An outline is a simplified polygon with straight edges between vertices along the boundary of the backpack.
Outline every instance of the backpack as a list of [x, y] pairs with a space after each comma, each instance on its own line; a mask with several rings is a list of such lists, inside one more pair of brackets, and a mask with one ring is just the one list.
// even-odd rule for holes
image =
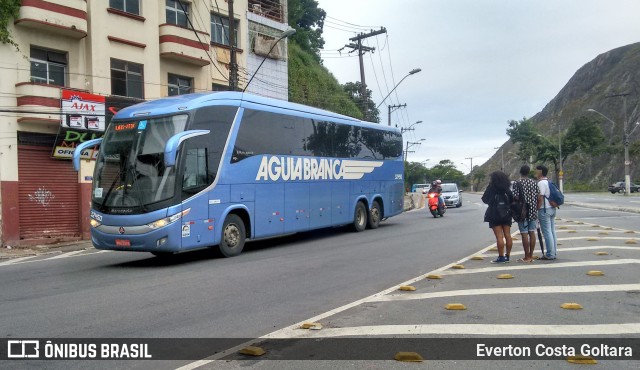
[[525, 197], [524, 190], [520, 182], [515, 182], [520, 196], [516, 199], [511, 203], [511, 208], [513, 216], [514, 221], [518, 222], [522, 222], [526, 220], [528, 216], [529, 209], [528, 205], [525, 201]]
[[553, 182], [549, 181], [548, 180], [550, 192], [550, 196], [546, 197], [549, 202], [550, 205], [555, 208], [558, 208], [559, 206], [564, 204], [564, 196], [563, 194]]
[[506, 221], [511, 219], [512, 215], [511, 205], [509, 201], [508, 196], [505, 192], [501, 194], [496, 194], [494, 197], [494, 211], [495, 221]]

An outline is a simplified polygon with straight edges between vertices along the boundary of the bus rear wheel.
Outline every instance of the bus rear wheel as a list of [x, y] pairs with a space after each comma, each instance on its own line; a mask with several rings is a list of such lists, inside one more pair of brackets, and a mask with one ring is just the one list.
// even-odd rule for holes
[[226, 257], [233, 257], [239, 255], [242, 251], [245, 243], [246, 235], [246, 231], [244, 223], [240, 217], [234, 214], [229, 214], [225, 220], [222, 229], [222, 237], [219, 246], [220, 252]]
[[352, 226], [352, 228], [355, 232], [359, 232], [364, 231], [367, 225], [367, 210], [363, 202], [358, 202], [355, 208], [354, 219]]
[[370, 229], [374, 229], [378, 228], [379, 225], [381, 220], [382, 215], [382, 211], [379, 203], [376, 199], [372, 204], [369, 215], [367, 226]]

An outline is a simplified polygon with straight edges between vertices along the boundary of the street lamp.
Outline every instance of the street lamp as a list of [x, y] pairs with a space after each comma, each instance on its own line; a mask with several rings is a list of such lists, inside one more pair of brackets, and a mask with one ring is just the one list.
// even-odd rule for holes
[[263, 64], [266, 60], [268, 56], [275, 47], [281, 40], [290, 36], [296, 33], [296, 31], [294, 28], [290, 28], [286, 30], [281, 34], [281, 35], [273, 44], [268, 52], [247, 83], [242, 91], [244, 93], [259, 70], [262, 66]]
[[[630, 136], [640, 124], [640, 122], [636, 122], [634, 128], [629, 132], [628, 124], [625, 118], [623, 129], [623, 134], [624, 156], [625, 184], [625, 195], [630, 195], [630, 171], [629, 167], [631, 163], [629, 159], [629, 138]], [[610, 118], [594, 109], [587, 109], [587, 111], [599, 114], [601, 116], [607, 120], [615, 126], [615, 122]]]
[[421, 121], [418, 121], [412, 124], [407, 128], [401, 128], [401, 133], [405, 133], [404, 132], [412, 130], [411, 128], [417, 124], [419, 124], [423, 122], [423, 121], [419, 120]]
[[501, 171], [505, 172], [504, 171], [504, 148], [502, 147], [494, 147], [494, 149], [501, 149]]
[[[391, 94], [400, 84], [405, 79], [409, 76], [417, 73], [421, 71], [420, 67], [412, 70], [399, 81], [396, 85], [389, 93], [381, 102], [376, 108], [376, 109], [380, 107], [384, 102]], [[390, 121], [389, 124], [390, 126]]]
[[416, 142], [411, 142], [407, 141], [405, 153], [405, 157], [404, 161], [406, 162], [407, 160], [409, 148], [410, 148], [415, 145], [420, 145], [422, 141], [423, 141], [427, 140], [423, 138]]

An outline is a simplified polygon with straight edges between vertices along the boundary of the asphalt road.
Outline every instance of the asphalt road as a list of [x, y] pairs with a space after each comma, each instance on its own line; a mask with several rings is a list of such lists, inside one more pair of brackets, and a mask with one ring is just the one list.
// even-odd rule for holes
[[[621, 291], [582, 293], [561, 299], [581, 301], [588, 308], [586, 317], [577, 319], [557, 310], [559, 294], [522, 294], [514, 301], [513, 296], [503, 292], [468, 297], [466, 303], [473, 308], [462, 315], [443, 314], [441, 308], [448, 301], [446, 296], [429, 300], [397, 298], [370, 299], [371, 295], [395, 296], [398, 284], [409, 281], [422, 291], [444, 292], [504, 287], [494, 279], [497, 270], [473, 273], [456, 273], [435, 283], [424, 280], [424, 274], [437, 270], [450, 274], [446, 267], [475, 254], [485, 255], [484, 261], [463, 261], [469, 268], [488, 268], [492, 254], [486, 250], [495, 240], [482, 218], [485, 208], [476, 194], [464, 194], [464, 207], [449, 209], [444, 218], [434, 219], [423, 210], [412, 211], [386, 221], [377, 229], [354, 234], [341, 228], [330, 229], [248, 244], [246, 252], [232, 259], [222, 259], [204, 251], [184, 254], [167, 263], [146, 254], [102, 253], [92, 250], [29, 258], [0, 265], [1, 292], [0, 324], [4, 337], [12, 338], [255, 338], [275, 333], [285, 338], [299, 335], [292, 325], [317, 317], [327, 327], [349, 331], [362, 326], [375, 327], [367, 335], [380, 336], [377, 325], [423, 325], [429, 336], [445, 335], [428, 326], [436, 323], [466, 326], [470, 324], [504, 325], [519, 323], [565, 325], [582, 325], [634, 323], [640, 315], [638, 294]], [[527, 269], [525, 278], [508, 280], [512, 287], [571, 286], [595, 284], [593, 280], [584, 279], [584, 269], [599, 267], [581, 266], [580, 261], [594, 261], [592, 246], [625, 246], [624, 241], [634, 237], [622, 233], [626, 230], [639, 230], [640, 215], [566, 206], [560, 212], [561, 222], [583, 222], [577, 229], [580, 237], [562, 242], [576, 250], [566, 254], [566, 261], [579, 264], [567, 267]], [[188, 361], [88, 362], [59, 361], [45, 363], [48, 368], [174, 368], [182, 366], [208, 368], [229, 367], [300, 368], [300, 362], [244, 361], [192, 363]], [[607, 271], [607, 285], [638, 284], [637, 263], [611, 265]], [[586, 240], [596, 232], [592, 224], [616, 229], [621, 238], [597, 244]], [[639, 250], [629, 249], [611, 249], [616, 253], [604, 259], [635, 259]], [[396, 363], [374, 362], [349, 363], [356, 368], [388, 368]], [[41, 361], [0, 363], [10, 368], [43, 367]], [[305, 367], [336, 367], [330, 362], [304, 362]], [[519, 335], [498, 330], [484, 335]], [[484, 361], [482, 367], [493, 368], [497, 363]], [[518, 239], [514, 246], [514, 254], [522, 250]], [[572, 230], [562, 230], [558, 237], [567, 237]], [[626, 368], [627, 362], [615, 361], [616, 367]], [[543, 314], [547, 310], [554, 310], [550, 320]], [[457, 361], [439, 364], [455, 368]], [[470, 336], [464, 329], [457, 335]], [[390, 335], [407, 335], [401, 330]], [[557, 263], [565, 258], [561, 251]], [[618, 301], [613, 309], [607, 305]]]

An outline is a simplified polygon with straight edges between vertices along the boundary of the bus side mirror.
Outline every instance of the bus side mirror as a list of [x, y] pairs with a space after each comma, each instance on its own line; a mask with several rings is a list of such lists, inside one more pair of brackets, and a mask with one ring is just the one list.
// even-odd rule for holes
[[75, 171], [79, 171], [80, 169], [80, 158], [82, 153], [86, 148], [91, 147], [92, 147], [99, 144], [102, 140], [102, 138], [97, 138], [99, 139], [95, 139], [84, 142], [77, 146], [73, 153], [73, 164]]
[[189, 130], [177, 134], [171, 137], [167, 142], [165, 146], [164, 155], [164, 163], [166, 167], [170, 167], [175, 166], [176, 159], [177, 155], [177, 151], [180, 145], [183, 141], [193, 137], [209, 134], [211, 130]]

